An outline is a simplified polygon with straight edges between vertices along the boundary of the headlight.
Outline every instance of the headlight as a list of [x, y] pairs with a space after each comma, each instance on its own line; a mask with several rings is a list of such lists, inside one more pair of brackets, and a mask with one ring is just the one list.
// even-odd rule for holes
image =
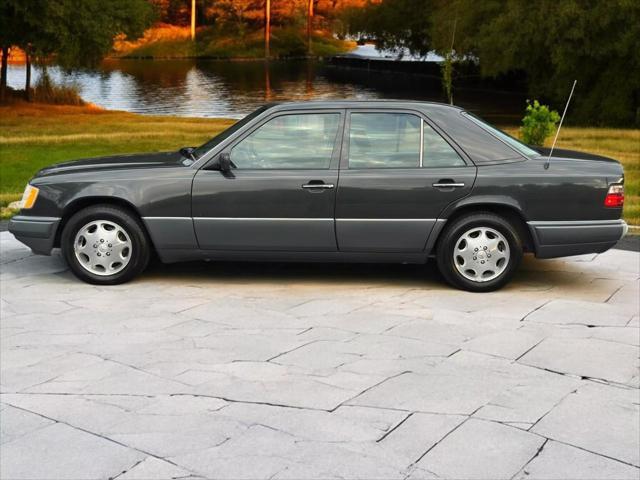
[[20, 209], [29, 209], [33, 207], [35, 203], [38, 196], [39, 190], [38, 188], [31, 185], [27, 183], [22, 199], [20, 203]]

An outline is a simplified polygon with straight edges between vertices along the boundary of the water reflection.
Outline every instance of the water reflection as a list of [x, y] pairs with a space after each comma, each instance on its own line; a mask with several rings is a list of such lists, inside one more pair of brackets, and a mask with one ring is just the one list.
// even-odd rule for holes
[[[206, 117], [241, 117], [268, 101], [335, 99], [409, 98], [425, 100], [443, 101], [440, 79], [412, 75], [340, 69], [314, 61], [273, 61], [268, 63], [261, 61], [232, 62], [183, 60], [158, 61], [140, 60], [107, 60], [97, 69], [66, 72], [56, 67], [49, 67], [50, 74], [57, 82], [78, 84], [84, 99], [106, 108], [124, 110], [138, 113]], [[523, 99], [522, 95], [492, 93], [458, 90], [457, 103], [491, 117], [515, 114], [520, 110]], [[10, 65], [7, 83], [14, 88], [23, 88], [24, 66]], [[40, 73], [37, 68], [33, 77], [36, 82]]]

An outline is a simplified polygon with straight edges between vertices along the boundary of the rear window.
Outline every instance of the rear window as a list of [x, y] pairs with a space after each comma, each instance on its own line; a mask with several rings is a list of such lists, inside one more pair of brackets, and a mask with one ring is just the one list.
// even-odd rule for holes
[[531, 158], [541, 156], [538, 152], [532, 149], [525, 144], [516, 139], [505, 132], [493, 126], [474, 115], [465, 111], [464, 115], [474, 122], [479, 125], [490, 133], [506, 143], [510, 146], [518, 151], [523, 155]]
[[431, 120], [451, 138], [471, 159], [477, 165], [486, 165], [519, 161], [529, 157], [484, 126], [484, 122], [481, 123], [459, 109], [444, 105], [431, 104], [425, 107], [425, 112]]

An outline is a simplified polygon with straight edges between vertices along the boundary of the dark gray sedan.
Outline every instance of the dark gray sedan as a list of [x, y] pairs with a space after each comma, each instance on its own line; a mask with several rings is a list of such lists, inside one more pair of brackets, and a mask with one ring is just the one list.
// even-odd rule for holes
[[627, 232], [621, 217], [623, 202], [623, 169], [616, 160], [577, 152], [557, 150], [549, 160], [545, 149], [532, 149], [460, 108], [434, 103], [386, 101], [267, 104], [198, 148], [184, 148], [177, 152], [110, 157], [63, 163], [40, 170], [27, 186], [20, 214], [11, 220], [9, 230], [36, 253], [48, 254], [58, 246], [73, 272], [81, 279], [96, 284], [124, 283], [144, 270], [153, 252], [164, 262], [200, 259], [344, 262], [388, 262], [423, 263], [434, 256], [444, 278], [454, 286], [473, 291], [490, 291], [505, 285], [514, 274], [525, 251], [545, 258], [607, 251]]

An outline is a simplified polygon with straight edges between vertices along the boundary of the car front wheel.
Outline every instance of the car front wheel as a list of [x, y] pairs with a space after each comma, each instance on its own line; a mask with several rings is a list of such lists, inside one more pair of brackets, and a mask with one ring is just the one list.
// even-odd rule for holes
[[61, 246], [63, 255], [73, 273], [80, 279], [92, 284], [112, 285], [126, 282], [143, 271], [149, 262], [150, 249], [146, 234], [137, 218], [128, 211], [120, 207], [108, 205], [97, 205], [83, 209], [72, 216], [64, 227], [61, 238]]
[[474, 213], [459, 218], [447, 227], [438, 245], [437, 256], [438, 267], [445, 279], [455, 287], [474, 292], [485, 292], [499, 289], [509, 281], [517, 269], [523, 254], [522, 243], [515, 228], [505, 219], [492, 213]]

